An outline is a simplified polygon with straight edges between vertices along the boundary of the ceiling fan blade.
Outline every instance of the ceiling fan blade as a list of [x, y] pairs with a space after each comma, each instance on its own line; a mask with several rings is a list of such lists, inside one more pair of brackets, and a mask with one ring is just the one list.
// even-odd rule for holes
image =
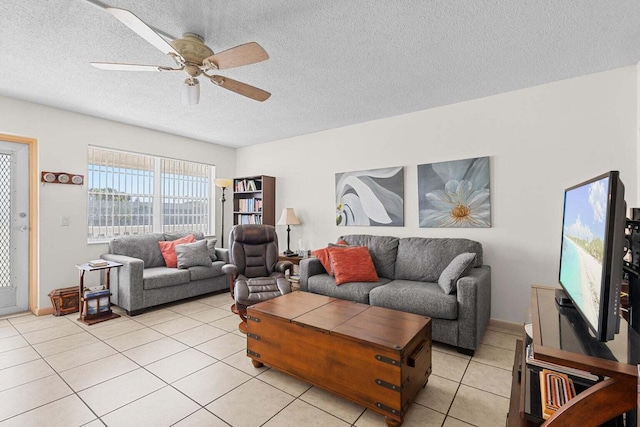
[[252, 42], [237, 46], [210, 56], [203, 61], [204, 65], [210, 65], [214, 68], [219, 69], [228, 69], [260, 62], [269, 59], [269, 57], [265, 50], [256, 42]]
[[108, 7], [104, 9], [136, 33], [165, 54], [177, 57], [182, 59], [182, 57], [169, 43], [144, 22], [130, 11], [123, 9], [111, 7]]
[[96, 68], [107, 70], [126, 71], [181, 71], [181, 68], [176, 69], [168, 67], [153, 65], [128, 64], [122, 63], [112, 63], [94, 62], [89, 63]]
[[271, 95], [270, 93], [250, 85], [218, 75], [214, 75], [210, 77], [212, 82], [217, 85], [231, 91], [255, 100], [262, 102], [268, 99]]

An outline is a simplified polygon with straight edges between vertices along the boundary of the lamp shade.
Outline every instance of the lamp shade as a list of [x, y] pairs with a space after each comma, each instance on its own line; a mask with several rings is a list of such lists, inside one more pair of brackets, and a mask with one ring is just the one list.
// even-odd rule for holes
[[222, 178], [216, 178], [214, 181], [215, 185], [220, 188], [225, 188], [229, 187], [233, 184], [233, 180], [232, 179]]
[[293, 208], [284, 208], [282, 212], [281, 216], [277, 224], [278, 225], [296, 225], [300, 224], [300, 222], [295, 213]]
[[188, 78], [185, 82], [182, 88], [181, 95], [181, 100], [183, 105], [194, 105], [199, 103], [200, 92], [200, 88], [198, 79], [194, 78]]

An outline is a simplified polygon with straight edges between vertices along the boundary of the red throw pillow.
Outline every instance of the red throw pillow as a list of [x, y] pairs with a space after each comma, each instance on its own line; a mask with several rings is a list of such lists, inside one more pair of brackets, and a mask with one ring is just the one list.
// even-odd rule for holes
[[339, 285], [350, 282], [376, 282], [379, 280], [367, 246], [358, 246], [356, 247], [329, 247], [328, 250], [332, 265], [335, 275], [336, 285]]
[[318, 259], [325, 269], [327, 273], [327, 274], [332, 275], [331, 264], [330, 262], [328, 248], [324, 247], [326, 248], [323, 248], [312, 251], [312, 255], [318, 258]]
[[177, 268], [177, 255], [175, 251], [175, 247], [180, 244], [191, 243], [196, 241], [195, 237], [192, 233], [188, 235], [179, 239], [171, 241], [159, 241], [158, 243], [167, 267], [173, 268]]

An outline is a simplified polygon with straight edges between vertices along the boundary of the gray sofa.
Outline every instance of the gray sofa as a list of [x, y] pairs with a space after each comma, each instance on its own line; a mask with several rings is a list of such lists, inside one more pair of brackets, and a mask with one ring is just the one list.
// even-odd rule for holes
[[213, 248], [214, 241], [210, 244], [209, 251], [214, 251], [216, 260], [209, 266], [199, 265], [187, 268], [167, 268], [158, 241], [171, 241], [194, 233], [196, 241], [204, 239], [203, 233], [175, 232], [177, 233], [153, 233], [113, 238], [109, 243], [109, 253], [101, 255], [103, 259], [122, 263], [123, 267], [111, 269], [110, 285], [112, 292], [111, 302], [126, 310], [127, 314], [134, 315], [142, 313], [145, 308], [217, 291], [229, 289], [229, 277], [222, 272], [222, 266], [228, 263], [228, 250], [219, 248]]
[[[482, 244], [468, 239], [429, 238], [401, 238], [386, 236], [358, 235], [348, 235], [339, 237], [350, 245], [367, 246], [379, 278], [379, 282], [355, 282], [336, 285], [335, 278], [327, 273], [318, 259], [313, 257], [300, 261], [300, 290], [427, 316], [432, 319], [432, 340], [456, 346], [461, 353], [470, 354], [478, 347], [489, 321], [491, 309], [491, 271], [489, 266], [483, 265]], [[476, 254], [472, 268], [462, 277], [452, 281], [457, 289], [448, 295], [437, 283], [442, 273], [458, 255], [467, 252]]]

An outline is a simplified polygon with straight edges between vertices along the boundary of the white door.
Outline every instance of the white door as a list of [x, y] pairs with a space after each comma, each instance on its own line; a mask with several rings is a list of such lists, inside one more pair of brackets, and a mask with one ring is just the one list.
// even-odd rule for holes
[[29, 147], [25, 144], [13, 143], [0, 140], [0, 315], [24, 311], [28, 311], [28, 297], [29, 287], [28, 282], [29, 260]]

